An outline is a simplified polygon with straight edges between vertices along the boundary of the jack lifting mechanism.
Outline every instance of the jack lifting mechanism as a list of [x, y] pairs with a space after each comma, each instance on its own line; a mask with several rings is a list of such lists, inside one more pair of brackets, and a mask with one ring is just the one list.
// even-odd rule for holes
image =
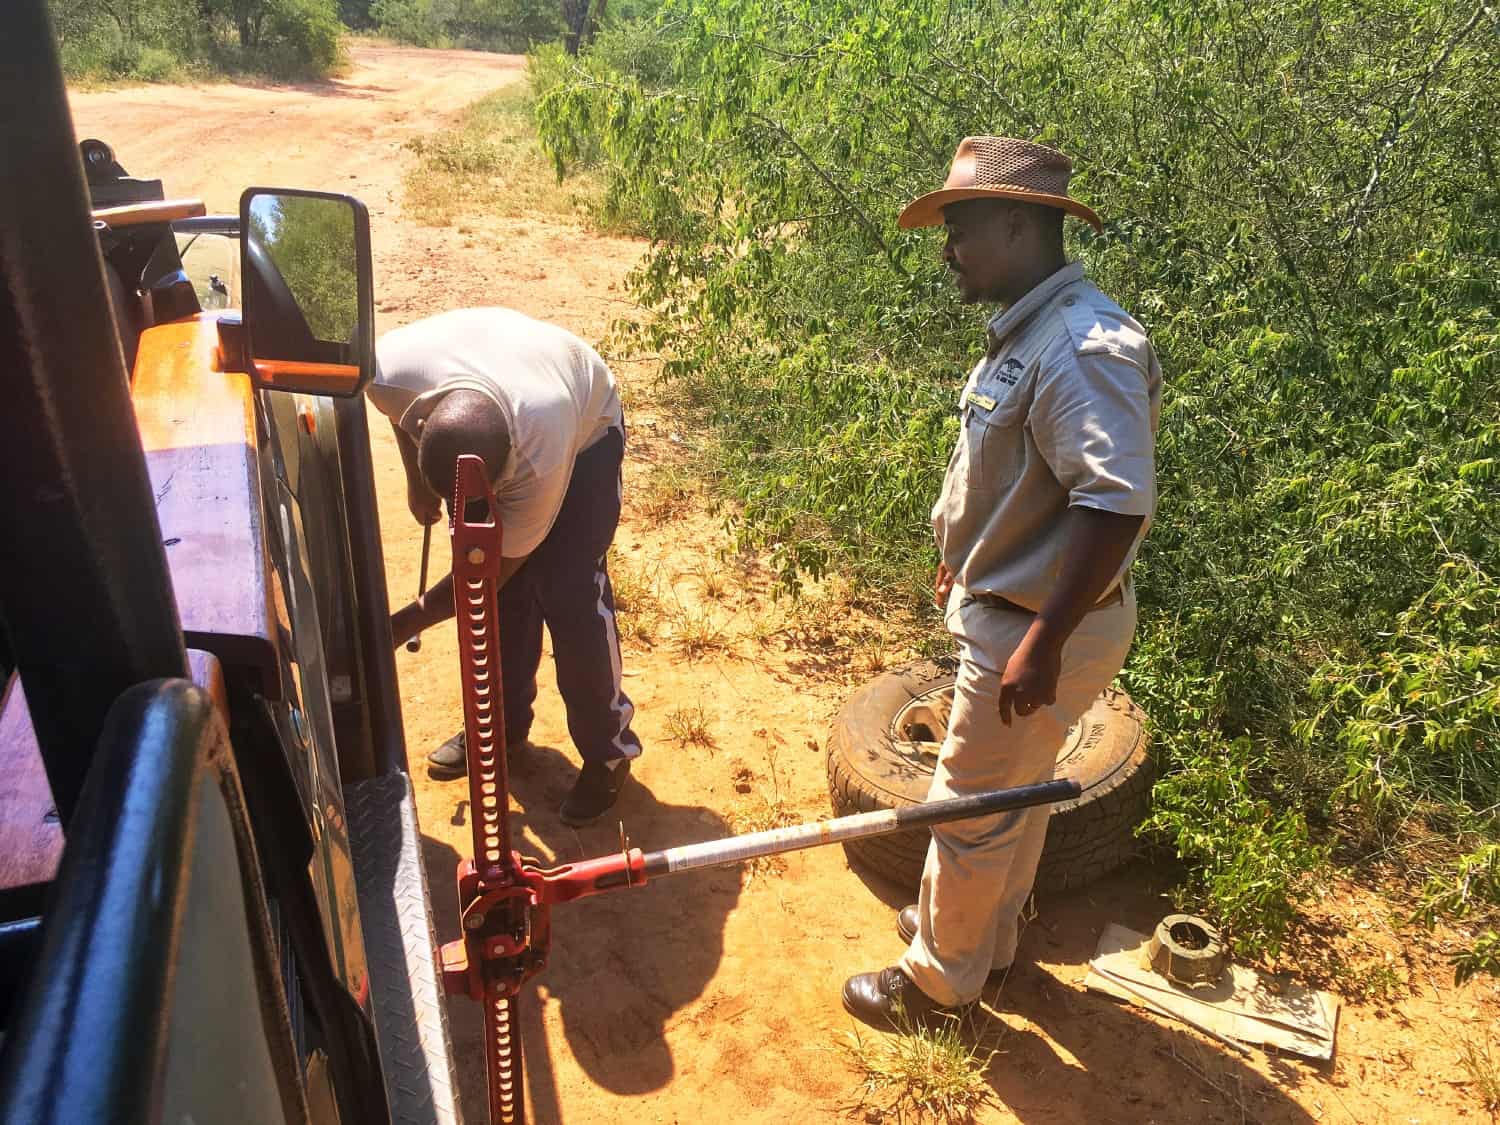
[[[687, 871], [731, 865], [771, 855], [1076, 798], [1081, 790], [1077, 781], [1065, 779], [770, 830], [651, 852], [629, 847], [622, 833], [621, 852], [552, 868], [541, 867], [512, 850], [509, 823], [509, 793], [503, 725], [497, 599], [502, 530], [480, 457], [465, 455], [458, 459], [451, 530], [455, 603], [462, 677], [474, 858], [459, 863], [458, 886], [462, 939], [444, 945], [441, 955], [445, 992], [472, 998], [483, 1005], [490, 1125], [520, 1125], [525, 1121], [519, 995], [523, 983], [546, 967], [551, 938], [551, 906], [594, 894], [645, 885], [650, 879]], [[469, 502], [483, 500], [486, 512], [476, 519]]]

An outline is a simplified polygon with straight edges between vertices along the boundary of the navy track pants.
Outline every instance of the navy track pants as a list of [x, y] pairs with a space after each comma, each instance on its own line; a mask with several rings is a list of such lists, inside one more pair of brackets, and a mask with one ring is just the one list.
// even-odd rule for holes
[[586, 762], [639, 756], [642, 746], [630, 725], [635, 710], [622, 688], [621, 658], [613, 595], [605, 560], [620, 518], [624, 436], [618, 429], [613, 429], [577, 456], [562, 507], [548, 535], [500, 590], [498, 602], [506, 745], [516, 746], [527, 738], [533, 721], [544, 621], [551, 635], [559, 690], [564, 703], [570, 737]]

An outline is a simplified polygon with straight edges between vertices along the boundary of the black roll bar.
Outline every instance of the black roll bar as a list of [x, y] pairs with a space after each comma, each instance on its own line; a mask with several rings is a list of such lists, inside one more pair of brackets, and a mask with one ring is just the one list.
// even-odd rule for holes
[[149, 679], [187, 676], [186, 659], [151, 487], [136, 424], [60, 67], [44, 0], [11, 0], [0, 6], [0, 117], [0, 479], [0, 614], [30, 707], [46, 772], [64, 827], [70, 825], [109, 707], [125, 688]]
[[100, 743], [96, 767], [83, 789], [53, 891], [31, 978], [11, 1024], [0, 1063], [0, 1120], [12, 1125], [68, 1125], [73, 1122], [154, 1121], [161, 1104], [181, 931], [192, 878], [202, 783], [212, 777], [228, 807], [240, 869], [213, 873], [246, 888], [251, 949], [284, 1120], [305, 1120], [306, 1111], [265, 901], [259, 890], [256, 856], [225, 731], [210, 694], [182, 679], [140, 684], [124, 693], [110, 711]]
[[362, 397], [335, 400], [339, 456], [349, 534], [352, 577], [356, 601], [360, 661], [373, 745], [375, 774], [408, 771], [398, 680], [390, 624], [390, 612], [366, 405]]

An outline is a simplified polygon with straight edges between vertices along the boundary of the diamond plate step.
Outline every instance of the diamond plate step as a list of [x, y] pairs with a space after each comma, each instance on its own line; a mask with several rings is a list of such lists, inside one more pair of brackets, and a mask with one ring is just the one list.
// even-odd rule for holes
[[344, 790], [381, 1061], [394, 1125], [463, 1125], [444, 997], [440, 984], [431, 908], [421, 856], [421, 839], [409, 777], [398, 773], [348, 785]]

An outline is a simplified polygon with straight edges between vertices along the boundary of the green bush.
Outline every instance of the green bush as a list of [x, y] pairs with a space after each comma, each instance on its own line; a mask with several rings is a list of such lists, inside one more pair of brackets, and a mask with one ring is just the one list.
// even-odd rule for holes
[[922, 603], [934, 560], [926, 518], [954, 436], [956, 392], [980, 342], [981, 314], [959, 307], [938, 258], [938, 236], [895, 228], [901, 205], [940, 181], [960, 137], [990, 131], [1056, 143], [1076, 159], [1075, 191], [1107, 218], [1103, 235], [1072, 228], [1072, 249], [1102, 286], [1148, 325], [1167, 371], [1158, 458], [1161, 503], [1137, 576], [1142, 626], [1123, 680], [1152, 717], [1164, 773], [1150, 830], [1190, 862], [1188, 893], [1251, 946], [1274, 946], [1308, 880], [1332, 847], [1355, 860], [1426, 824], [1473, 851], [1500, 789], [1495, 647], [1500, 566], [1500, 185], [1500, 64], [1493, 13], [1421, 0], [1217, 0], [1194, 6], [1153, 0], [1042, 0], [1026, 5], [870, 0], [669, 0], [656, 22], [606, 31], [579, 60], [537, 56], [539, 131], [559, 166], [596, 164], [611, 178], [609, 196], [658, 240], [633, 282], [656, 316], [634, 336], [706, 405], [730, 485], [744, 502], [743, 534], [776, 550], [787, 579], [836, 567]]
[[170, 82], [180, 77], [183, 69], [180, 60], [170, 52], [161, 48], [148, 46], [141, 48], [128, 73], [144, 82]]
[[51, 5], [54, 29], [66, 75], [99, 80], [134, 79], [148, 81], [170, 81], [180, 77], [201, 59], [206, 41], [192, 0], [85, 0], [68, 6], [56, 0]]
[[329, 73], [342, 61], [341, 37], [343, 30], [334, 0], [277, 0], [269, 6], [265, 29], [255, 49], [274, 71], [291, 75], [317, 75]]
[[1264, 796], [1264, 788], [1275, 788], [1275, 767], [1264, 749], [1245, 737], [1228, 742], [1187, 732], [1176, 740], [1177, 769], [1159, 782], [1154, 795], [1154, 813], [1144, 829], [1168, 841], [1195, 872], [1195, 882], [1213, 904], [1219, 921], [1235, 935], [1241, 953], [1279, 952], [1280, 936], [1292, 918], [1292, 895], [1326, 859], [1325, 849], [1312, 843], [1303, 812]]
[[375, 0], [370, 7], [370, 13], [381, 33], [401, 41], [423, 46], [456, 46], [496, 50], [525, 50], [536, 44], [557, 38], [563, 30], [561, 7], [552, 0]]
[[51, 9], [65, 74], [74, 79], [176, 81], [190, 74], [212, 70], [224, 72], [247, 71], [289, 77], [315, 77], [327, 74], [343, 60], [337, 0], [80, 0], [74, 3], [52, 0]]
[[380, 33], [398, 41], [424, 47], [437, 47], [450, 45], [445, 35], [441, 10], [430, 0], [374, 0], [369, 9], [371, 17]]

